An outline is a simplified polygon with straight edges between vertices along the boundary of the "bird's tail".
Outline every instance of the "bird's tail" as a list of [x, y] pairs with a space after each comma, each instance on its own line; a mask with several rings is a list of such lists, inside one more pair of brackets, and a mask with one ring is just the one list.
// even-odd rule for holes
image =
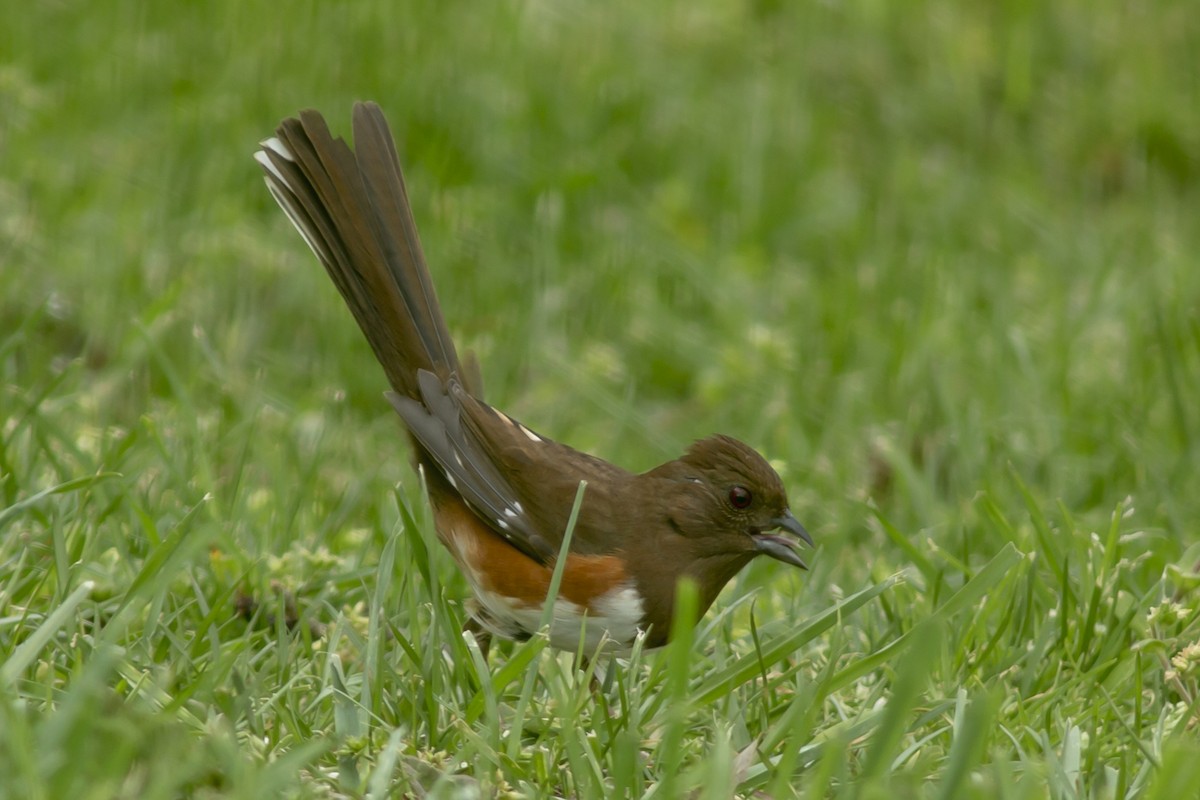
[[375, 103], [358, 103], [353, 112], [354, 152], [342, 138], [333, 138], [321, 114], [310, 109], [280, 123], [276, 136], [265, 141], [255, 157], [265, 170], [267, 187], [326, 269], [364, 333], [396, 393], [419, 400], [418, 370], [427, 370], [443, 378], [462, 372], [423, 256], [391, 133], [381, 110]]

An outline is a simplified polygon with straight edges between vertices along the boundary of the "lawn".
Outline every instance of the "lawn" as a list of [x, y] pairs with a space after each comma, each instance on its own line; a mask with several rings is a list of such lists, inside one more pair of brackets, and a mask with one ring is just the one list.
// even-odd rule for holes
[[[1180, 798], [1200, 787], [1200, 46], [1200, 16], [1189, 2], [682, 2], [208, 3], [62, 0], [0, 7], [0, 798], [525, 797]], [[601, 664], [602, 687], [538, 638], [481, 655], [460, 633], [467, 587], [436, 540], [380, 370], [327, 277], [268, 195], [251, 154], [282, 117], [316, 106], [345, 134], [354, 100], [376, 99], [392, 121], [426, 252], [455, 338], [479, 357], [489, 400], [545, 434], [637, 470], [651, 468], [712, 431], [738, 436], [770, 456], [818, 547], [806, 574], [766, 559], [740, 574], [695, 631], [659, 651]]]

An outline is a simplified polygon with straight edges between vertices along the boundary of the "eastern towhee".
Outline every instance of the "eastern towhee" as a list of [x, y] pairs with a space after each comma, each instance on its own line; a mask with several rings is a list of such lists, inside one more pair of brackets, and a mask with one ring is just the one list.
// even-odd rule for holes
[[422, 252], [389, 127], [377, 104], [359, 103], [353, 113], [354, 152], [342, 138], [333, 138], [321, 114], [310, 109], [284, 121], [256, 154], [272, 194], [325, 267], [370, 344], [394, 391], [385, 395], [409, 431], [416, 466], [424, 472], [438, 536], [464, 573], [474, 594], [469, 623], [485, 647], [491, 635], [524, 640], [536, 631], [580, 481], [587, 483], [554, 608], [549, 640], [554, 647], [576, 650], [583, 630], [585, 652], [592, 655], [605, 633], [608, 651], [627, 652], [642, 631], [648, 647], [662, 646], [668, 639], [677, 582], [686, 575], [697, 584], [701, 614], [708, 608], [725, 584], [752, 559], [762, 554], [805, 569], [794, 540], [771, 532], [780, 528], [812, 545], [811, 538], [789, 510], [785, 488], [775, 470], [752, 447], [720, 434], [696, 441], [683, 456], [639, 475], [549, 439], [482, 401], [463, 369], [445, 323]]

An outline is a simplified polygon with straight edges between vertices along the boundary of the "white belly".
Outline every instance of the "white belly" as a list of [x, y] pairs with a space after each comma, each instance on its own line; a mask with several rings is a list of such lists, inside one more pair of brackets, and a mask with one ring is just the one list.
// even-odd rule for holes
[[[644, 611], [640, 596], [632, 586], [622, 585], [595, 599], [585, 618], [585, 608], [560, 596], [555, 602], [549, 634], [550, 645], [558, 649], [577, 651], [582, 636], [584, 655], [593, 655], [604, 641], [602, 652], [618, 654], [628, 652], [639, 632]], [[473, 586], [476, 603], [471, 615], [484, 629], [503, 638], [526, 639], [540, 628], [542, 607], [513, 602], [510, 598]]]

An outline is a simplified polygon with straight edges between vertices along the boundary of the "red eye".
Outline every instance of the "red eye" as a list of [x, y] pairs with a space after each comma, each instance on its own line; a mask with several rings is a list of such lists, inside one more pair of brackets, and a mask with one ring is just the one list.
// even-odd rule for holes
[[742, 486], [735, 486], [730, 489], [728, 497], [730, 504], [736, 509], [745, 509], [751, 505], [753, 498], [752, 494], [749, 490]]

